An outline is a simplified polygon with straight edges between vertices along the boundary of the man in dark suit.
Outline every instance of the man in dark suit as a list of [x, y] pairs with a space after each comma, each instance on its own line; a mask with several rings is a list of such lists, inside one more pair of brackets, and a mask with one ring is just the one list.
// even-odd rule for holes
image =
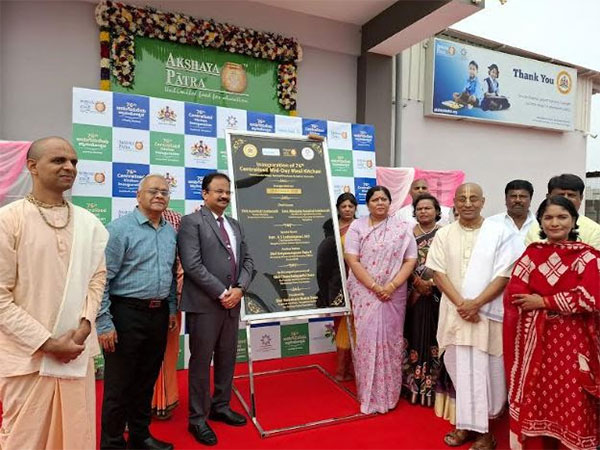
[[[236, 220], [223, 215], [230, 201], [230, 180], [225, 174], [214, 172], [203, 178], [202, 191], [204, 206], [197, 212], [183, 217], [178, 237], [178, 246], [184, 271], [184, 281], [182, 297], [182, 309], [185, 315], [191, 354], [189, 365], [189, 430], [198, 442], [207, 445], [214, 445], [218, 442], [215, 433], [207, 423], [207, 419], [225, 422], [230, 425], [241, 426], [246, 424], [246, 418], [230, 409], [229, 405], [236, 357], [240, 301], [252, 279], [253, 261], [249, 254], [242, 229]], [[214, 392], [211, 400], [209, 379], [211, 358], [214, 354]]]

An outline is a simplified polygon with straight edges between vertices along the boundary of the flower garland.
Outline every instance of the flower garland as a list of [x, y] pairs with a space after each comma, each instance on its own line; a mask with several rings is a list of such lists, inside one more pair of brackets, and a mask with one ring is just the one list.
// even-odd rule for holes
[[101, 60], [101, 89], [109, 91], [111, 70], [118, 83], [125, 87], [133, 85], [135, 69], [135, 36], [147, 37], [216, 49], [226, 52], [241, 54], [279, 62], [277, 92], [278, 100], [285, 110], [295, 111], [297, 90], [297, 63], [302, 57], [302, 50], [297, 40], [272, 33], [262, 32], [208, 20], [199, 19], [176, 13], [165, 13], [149, 8], [141, 8], [106, 0], [96, 6], [96, 21], [100, 28]]

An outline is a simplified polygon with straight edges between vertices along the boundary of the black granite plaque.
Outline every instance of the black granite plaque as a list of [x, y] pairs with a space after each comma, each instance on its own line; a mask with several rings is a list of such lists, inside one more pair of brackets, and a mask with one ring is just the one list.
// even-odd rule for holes
[[[255, 264], [255, 277], [244, 299], [245, 316], [262, 315], [272, 313], [290, 313], [294, 316], [322, 311], [328, 308], [346, 308], [342, 287], [336, 239], [332, 233], [332, 217], [337, 218], [332, 209], [327, 177], [325, 149], [322, 142], [301, 138], [297, 139], [260, 135], [241, 134], [228, 134], [235, 198], [234, 204], [235, 214], [242, 226]], [[326, 236], [324, 227], [329, 230]], [[276, 314], [280, 317], [286, 314]]]

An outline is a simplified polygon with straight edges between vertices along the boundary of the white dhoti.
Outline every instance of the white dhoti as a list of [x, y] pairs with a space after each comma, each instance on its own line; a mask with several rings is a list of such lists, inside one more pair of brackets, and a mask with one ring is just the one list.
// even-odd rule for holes
[[37, 373], [11, 377], [0, 377], [0, 402], [3, 408], [2, 427], [0, 431], [0, 450], [24, 450], [28, 449], [45, 450], [94, 450], [96, 446], [95, 395], [94, 364], [90, 358], [86, 378], [69, 379], [41, 376]]
[[482, 433], [489, 432], [489, 420], [501, 415], [507, 400], [507, 393], [503, 360], [503, 356], [492, 356], [471, 346], [460, 345], [456, 346], [452, 345], [447, 348], [444, 354], [444, 362], [447, 370], [454, 384], [456, 392], [456, 429], [470, 430]]

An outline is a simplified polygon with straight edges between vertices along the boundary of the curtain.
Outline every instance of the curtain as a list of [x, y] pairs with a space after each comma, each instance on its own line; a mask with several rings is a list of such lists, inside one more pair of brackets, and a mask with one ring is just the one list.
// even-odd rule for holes
[[392, 203], [390, 209], [390, 214], [394, 214], [402, 207], [411, 203], [412, 199], [410, 195], [410, 186], [413, 181], [417, 179], [426, 179], [430, 193], [437, 198], [441, 205], [449, 207], [453, 207], [453, 199], [456, 188], [464, 182], [465, 176], [465, 172], [458, 170], [448, 171], [426, 170], [415, 168], [395, 168], [377, 167], [377, 183], [388, 188], [392, 196]]
[[26, 173], [26, 156], [31, 143], [27, 141], [0, 141], [0, 205], [3, 205], [19, 197], [23, 197], [28, 192], [30, 185], [26, 182], [27, 178]]

